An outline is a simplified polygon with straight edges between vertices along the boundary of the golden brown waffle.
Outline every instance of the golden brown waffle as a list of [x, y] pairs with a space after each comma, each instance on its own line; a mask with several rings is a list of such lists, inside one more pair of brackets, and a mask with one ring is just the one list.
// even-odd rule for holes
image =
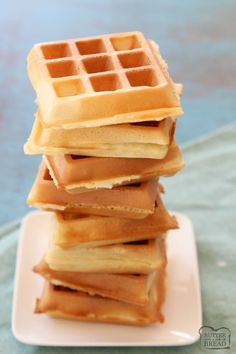
[[79, 245], [64, 249], [55, 244], [55, 238], [52, 232], [50, 236], [50, 243], [46, 254], [45, 259], [51, 269], [55, 270], [64, 271], [93, 272], [113, 273], [144, 274], [150, 273], [156, 270], [165, 263], [165, 258], [166, 254], [163, 245], [165, 241], [165, 235], [156, 239], [136, 241], [136, 242], [123, 243], [99, 247], [93, 247], [81, 248]]
[[59, 285], [79, 291], [83, 291], [91, 295], [97, 295], [121, 301], [132, 303], [139, 305], [146, 305], [149, 299], [149, 292], [156, 274], [156, 271], [147, 275], [139, 274], [122, 274], [100, 273], [90, 273], [57, 271], [50, 269], [46, 262], [43, 259], [39, 264], [35, 266], [33, 270], [55, 285]]
[[164, 318], [161, 311], [165, 298], [165, 268], [163, 267], [162, 271], [152, 284], [148, 303], [143, 306], [101, 297], [96, 295], [92, 296], [83, 292], [77, 291], [71, 291], [70, 289], [56, 286], [46, 282], [41, 298], [36, 300], [35, 313], [45, 313], [51, 316], [69, 319], [88, 321], [115, 323], [120, 323], [134, 325], [146, 325], [155, 322], [163, 322]]
[[155, 201], [158, 191], [157, 187], [158, 183], [155, 179], [135, 185], [117, 187], [113, 189], [102, 189], [84, 192], [75, 194], [71, 194], [62, 189], [57, 189], [51, 178], [48, 170], [44, 162], [42, 161], [35, 181], [29, 194], [27, 201], [28, 205], [33, 207], [37, 207], [48, 210], [63, 210], [74, 213], [87, 215], [88, 214], [114, 216], [132, 218], [142, 218], [154, 212]]
[[167, 154], [169, 146], [173, 138], [175, 127], [175, 119], [171, 118], [167, 118], [159, 122], [154, 121], [125, 124], [119, 124], [112, 126], [89, 128], [64, 129], [60, 128], [43, 128], [37, 115], [30, 137], [24, 147], [25, 153], [30, 154], [62, 155], [67, 154], [97, 156], [120, 157], [152, 158], [161, 159]]
[[41, 113], [41, 117], [45, 126], [60, 126], [65, 128], [80, 127], [87, 127], [151, 120], [159, 120], [169, 116], [177, 116], [182, 114], [179, 98], [168, 72], [167, 67], [159, 52], [158, 46], [154, 42], [146, 40], [141, 32], [127, 32], [102, 36], [38, 44], [33, 47], [28, 56], [28, 73], [33, 86], [37, 94], [37, 99]]
[[75, 155], [45, 156], [45, 161], [56, 186], [64, 189], [71, 193], [76, 193], [83, 188], [91, 189], [104, 188], [111, 188], [115, 186], [140, 182], [160, 176], [171, 176], [181, 170], [184, 166], [181, 152], [178, 146], [173, 142], [170, 147], [165, 159], [150, 159], [128, 158], [105, 158], [87, 157]]
[[178, 226], [175, 217], [170, 215], [161, 200], [160, 196], [158, 194], [154, 213], [143, 219], [138, 220], [133, 219], [112, 217], [91, 215], [85, 216], [76, 216], [78, 215], [59, 212], [52, 214], [52, 225], [54, 236], [54, 241], [56, 245], [66, 249], [74, 246], [85, 247], [96, 247], [113, 244], [143, 240], [159, 237], [164, 233], [171, 229], [176, 229]]

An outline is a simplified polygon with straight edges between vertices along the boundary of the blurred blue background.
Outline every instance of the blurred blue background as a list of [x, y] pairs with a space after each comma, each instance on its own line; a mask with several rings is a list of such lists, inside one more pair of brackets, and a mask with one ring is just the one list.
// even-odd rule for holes
[[184, 0], [180, 1], [136, 0], [106, 0], [94, 1], [90, 0], [32, 1], [23, 0], [17, 1], [9, 0], [5, 2], [1, 1], [0, 28], [0, 118], [1, 160], [0, 224], [24, 215], [27, 211], [25, 200], [34, 178], [40, 157], [23, 156], [22, 147], [28, 136], [32, 125], [36, 108], [34, 101], [35, 95], [27, 78], [26, 69], [26, 55], [34, 43], [109, 33], [138, 30], [144, 32], [145, 36], [158, 42], [163, 56], [168, 63], [171, 75], [176, 82], [183, 82], [185, 87], [183, 101], [185, 116], [178, 119], [177, 142], [182, 143], [214, 130], [234, 120], [236, 104], [235, 90], [236, 86], [236, 4], [235, 0]]

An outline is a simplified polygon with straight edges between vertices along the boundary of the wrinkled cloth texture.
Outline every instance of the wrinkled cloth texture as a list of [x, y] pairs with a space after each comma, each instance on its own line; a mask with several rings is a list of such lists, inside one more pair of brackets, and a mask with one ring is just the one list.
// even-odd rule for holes
[[[163, 178], [162, 182], [166, 190], [164, 199], [168, 208], [181, 212], [190, 217], [193, 223], [196, 237], [199, 261], [203, 312], [203, 324], [217, 328], [224, 326], [231, 330], [231, 349], [217, 350], [217, 354], [236, 352], [235, 344], [236, 334], [236, 290], [234, 273], [236, 269], [235, 251], [236, 247], [236, 125], [231, 125], [213, 134], [202, 138], [190, 144], [183, 146], [183, 151], [186, 168], [174, 177], [170, 178]], [[47, 354], [52, 353], [83, 353], [87, 354], [100, 353], [116, 354], [121, 353], [136, 353], [140, 354], [155, 353], [209, 353], [209, 349], [201, 347], [200, 342], [184, 347], [156, 348], [152, 347], [140, 348], [136, 347], [128, 348], [89, 348], [35, 347], [19, 343], [13, 336], [11, 330], [11, 313], [17, 243], [19, 232], [19, 222], [16, 221], [0, 228], [0, 353], [42, 353]]]

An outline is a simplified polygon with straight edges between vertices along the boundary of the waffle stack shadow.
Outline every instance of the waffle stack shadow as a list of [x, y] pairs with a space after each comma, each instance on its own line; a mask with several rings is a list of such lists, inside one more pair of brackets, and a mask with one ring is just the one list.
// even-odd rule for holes
[[44, 154], [36, 178], [27, 200], [29, 206], [51, 211], [51, 218], [48, 227], [49, 244], [46, 252], [33, 270], [46, 279], [42, 294], [36, 301], [35, 312], [70, 319], [141, 325], [164, 321], [162, 310], [166, 292], [166, 238], [168, 230], [178, 228], [175, 218], [169, 214], [162, 201], [161, 195], [163, 188], [159, 182], [159, 176], [173, 176], [184, 167], [180, 150], [174, 139], [176, 117], [182, 113], [179, 97], [180, 86], [173, 84], [157, 45], [152, 41], [147, 41], [139, 31], [91, 38], [39, 44], [33, 47], [28, 58], [28, 73], [37, 95], [38, 109], [32, 131], [24, 149], [27, 154]]

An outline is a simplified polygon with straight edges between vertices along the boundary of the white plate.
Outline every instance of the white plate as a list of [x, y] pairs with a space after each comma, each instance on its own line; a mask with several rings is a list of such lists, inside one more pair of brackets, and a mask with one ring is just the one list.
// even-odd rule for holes
[[20, 235], [16, 267], [15, 284], [12, 319], [12, 330], [14, 335], [19, 341], [29, 344], [51, 346], [171, 346], [191, 344], [199, 339], [198, 329], [202, 326], [201, 302], [197, 255], [192, 225], [190, 220], [184, 215], [176, 213], [180, 227], [179, 229], [169, 232], [168, 239], [168, 272], [167, 295], [166, 303], [163, 310], [166, 319], [164, 324], [154, 324], [147, 327], [140, 327], [121, 325], [83, 322], [50, 318], [46, 315], [37, 315], [33, 313], [35, 300], [41, 293], [43, 285], [43, 279], [32, 272], [32, 268], [41, 258], [47, 248], [48, 240], [48, 224], [50, 217], [50, 212], [36, 211], [28, 214], [23, 220]]

